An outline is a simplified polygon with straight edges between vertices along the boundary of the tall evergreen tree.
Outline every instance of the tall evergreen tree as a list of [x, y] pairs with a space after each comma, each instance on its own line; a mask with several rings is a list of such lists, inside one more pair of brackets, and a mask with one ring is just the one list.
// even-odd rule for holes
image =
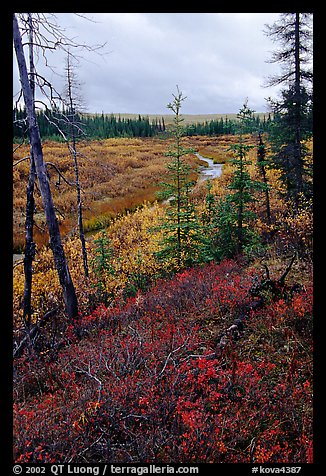
[[194, 206], [190, 198], [190, 194], [194, 184], [190, 179], [191, 167], [185, 162], [184, 157], [188, 154], [194, 151], [191, 149], [187, 149], [182, 146], [183, 127], [182, 126], [183, 119], [180, 113], [181, 105], [185, 98], [177, 87], [177, 95], [173, 94], [174, 100], [166, 106], [174, 113], [174, 127], [173, 131], [174, 143], [172, 148], [165, 153], [166, 157], [170, 157], [170, 161], [167, 166], [167, 181], [161, 184], [161, 190], [160, 197], [167, 200], [167, 207], [164, 220], [160, 228], [163, 230], [164, 237], [161, 251], [157, 253], [157, 258], [165, 262], [170, 269], [177, 270], [185, 266], [190, 266], [199, 260], [200, 226], [196, 214]]
[[251, 163], [248, 159], [248, 153], [254, 146], [245, 143], [242, 131], [246, 131], [254, 119], [253, 111], [249, 109], [246, 101], [238, 115], [240, 126], [239, 142], [231, 146], [230, 149], [234, 154], [233, 160], [231, 159], [234, 169], [231, 182], [228, 186], [230, 193], [217, 205], [217, 212], [216, 225], [218, 230], [217, 243], [217, 253], [221, 258], [243, 253], [246, 250], [258, 244], [259, 239], [252, 227], [252, 223], [255, 216], [249, 205], [254, 201], [254, 191], [262, 188], [262, 183], [252, 180], [247, 168]]
[[311, 44], [312, 36], [312, 15], [308, 13], [283, 13], [277, 23], [267, 27], [266, 34], [281, 45], [281, 49], [274, 53], [270, 61], [280, 63], [283, 68], [281, 74], [270, 78], [268, 85], [282, 85], [281, 96], [279, 100], [268, 100], [274, 113], [274, 123], [270, 136], [273, 152], [274, 166], [281, 171], [283, 181], [286, 186], [288, 196], [293, 202], [297, 210], [302, 195], [308, 196], [313, 192], [305, 176], [307, 171], [305, 158], [307, 151], [302, 141], [312, 135], [312, 91], [310, 87], [312, 80], [312, 72], [310, 67], [312, 58], [312, 48]]

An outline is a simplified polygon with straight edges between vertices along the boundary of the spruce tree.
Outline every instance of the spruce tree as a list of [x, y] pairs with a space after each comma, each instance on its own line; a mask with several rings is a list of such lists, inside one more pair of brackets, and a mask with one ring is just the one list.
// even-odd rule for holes
[[96, 295], [97, 300], [106, 304], [107, 304], [110, 296], [107, 290], [107, 285], [108, 281], [115, 273], [112, 263], [113, 255], [113, 249], [110, 241], [105, 231], [103, 229], [98, 238], [94, 240], [94, 257], [91, 261], [91, 266], [94, 273], [96, 281], [94, 286], [97, 290]]
[[259, 241], [258, 235], [252, 227], [253, 220], [255, 216], [249, 205], [254, 201], [254, 191], [263, 188], [261, 183], [256, 181], [252, 180], [248, 171], [248, 167], [251, 163], [248, 159], [248, 153], [255, 146], [246, 144], [243, 135], [243, 131], [248, 130], [254, 119], [253, 111], [249, 109], [246, 101], [238, 115], [240, 126], [239, 143], [232, 145], [229, 149], [235, 154], [231, 160], [234, 170], [231, 181], [227, 188], [231, 191], [218, 205], [217, 210], [216, 225], [218, 230], [216, 251], [215, 254], [222, 258], [229, 257], [246, 252], [257, 245]]
[[167, 206], [164, 220], [160, 228], [163, 232], [164, 237], [161, 244], [162, 248], [157, 254], [157, 258], [165, 263], [167, 268], [175, 271], [188, 266], [192, 265], [200, 260], [199, 253], [199, 244], [201, 239], [200, 226], [197, 218], [195, 209], [190, 196], [194, 183], [190, 179], [191, 168], [185, 161], [185, 156], [194, 152], [193, 149], [185, 149], [182, 144], [183, 129], [182, 125], [183, 119], [180, 114], [181, 105], [185, 98], [177, 87], [177, 95], [173, 94], [174, 100], [166, 106], [174, 113], [174, 121], [173, 135], [174, 141], [173, 146], [164, 154], [171, 159], [167, 165], [167, 178], [166, 182], [161, 183], [161, 190], [158, 196], [167, 201]]
[[312, 57], [312, 48], [311, 44], [312, 34], [311, 13], [283, 13], [277, 23], [267, 27], [266, 34], [281, 45], [280, 49], [275, 52], [270, 62], [278, 62], [283, 66], [281, 74], [270, 79], [268, 85], [282, 85], [281, 96], [279, 100], [268, 100], [274, 113], [274, 123], [269, 136], [272, 144], [274, 167], [281, 171], [281, 177], [286, 186], [288, 198], [294, 203], [295, 209], [298, 209], [300, 200], [304, 196], [308, 197], [313, 193], [307, 176], [312, 172], [307, 169], [306, 159], [307, 151], [303, 143], [312, 133], [312, 89], [309, 89], [312, 78], [312, 72], [310, 68]]
[[202, 255], [203, 261], [211, 261], [215, 259], [219, 260], [218, 246], [217, 235], [218, 228], [217, 219], [217, 215], [218, 205], [216, 197], [212, 192], [212, 184], [210, 180], [207, 180], [206, 184], [207, 188], [207, 192], [205, 198], [204, 208], [201, 217], [202, 231], [203, 229], [202, 238]]

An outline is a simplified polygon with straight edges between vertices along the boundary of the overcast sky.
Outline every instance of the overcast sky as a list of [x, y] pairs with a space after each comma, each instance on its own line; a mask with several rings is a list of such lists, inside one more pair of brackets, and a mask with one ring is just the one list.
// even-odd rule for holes
[[[258, 112], [267, 112], [266, 96], [277, 96], [277, 88], [262, 88], [266, 79], [279, 71], [279, 65], [266, 62], [277, 47], [263, 32], [266, 23], [271, 24], [279, 19], [279, 13], [87, 13], [92, 22], [71, 13], [56, 14], [58, 24], [66, 29], [66, 35], [75, 38], [76, 42], [92, 45], [107, 42], [102, 55], [85, 53], [77, 72], [79, 78], [83, 83], [82, 92], [85, 100], [86, 110], [90, 112], [119, 113], [164, 114], [171, 112], [165, 107], [171, 100], [177, 84], [187, 99], [183, 102], [182, 113], [187, 114], [237, 113], [247, 97], [249, 107]], [[49, 62], [59, 74], [63, 74], [64, 60], [61, 54], [49, 53]], [[50, 70], [46, 73], [59, 90], [63, 89], [62, 79]], [[17, 68], [14, 61], [14, 93], [18, 92]], [[44, 72], [40, 63], [39, 68]]]

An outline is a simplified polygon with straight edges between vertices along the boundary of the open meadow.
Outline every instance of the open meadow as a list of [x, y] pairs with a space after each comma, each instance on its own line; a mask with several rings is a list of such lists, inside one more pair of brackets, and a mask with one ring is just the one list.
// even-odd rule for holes
[[[103, 140], [78, 143], [78, 157], [79, 175], [82, 192], [82, 200], [85, 232], [97, 230], [108, 224], [112, 218], [128, 210], [132, 210], [146, 202], [155, 202], [160, 183], [164, 178], [167, 159], [164, 155], [171, 143], [170, 139], [148, 138], [114, 138]], [[52, 141], [44, 141], [43, 148], [45, 161], [56, 166], [71, 185], [67, 184], [52, 165], [48, 165], [48, 171], [58, 218], [63, 235], [71, 234], [77, 225], [76, 216], [76, 189], [73, 185], [75, 178], [72, 158], [65, 144]], [[19, 253], [23, 250], [24, 239], [25, 195], [28, 177], [29, 161], [23, 161], [13, 168], [13, 222], [14, 252]], [[198, 136], [186, 139], [185, 144], [195, 149], [203, 155], [222, 163], [231, 155], [225, 151], [233, 140], [231, 136], [225, 136], [218, 139]], [[49, 242], [40, 195], [37, 188], [35, 199], [35, 241], [40, 245]], [[192, 153], [187, 159], [193, 170], [193, 178], [196, 179], [198, 166], [204, 164]], [[29, 146], [19, 147], [13, 158], [14, 163], [24, 156], [28, 156]]]

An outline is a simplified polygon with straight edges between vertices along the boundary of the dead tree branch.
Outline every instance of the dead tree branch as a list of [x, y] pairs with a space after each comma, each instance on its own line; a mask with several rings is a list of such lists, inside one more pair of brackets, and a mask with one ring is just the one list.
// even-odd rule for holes
[[71, 182], [68, 181], [60, 171], [56, 165], [51, 162], [45, 162], [46, 166], [48, 166], [48, 165], [53, 167], [61, 178], [70, 186], [75, 186], [75, 183]]
[[29, 331], [26, 331], [26, 335], [25, 336], [16, 347], [13, 352], [13, 358], [16, 358], [21, 356], [22, 352], [27, 345], [32, 342], [33, 338], [35, 340], [37, 334], [56, 313], [60, 307], [56, 307], [45, 314]]
[[291, 269], [296, 257], [294, 254], [289, 264], [282, 275], [278, 280], [279, 284], [283, 285], [285, 281], [286, 276], [287, 276]]
[[13, 168], [14, 167], [20, 163], [26, 160], [30, 159], [30, 155], [28, 156], [27, 156], [19, 160], [13, 164]]

